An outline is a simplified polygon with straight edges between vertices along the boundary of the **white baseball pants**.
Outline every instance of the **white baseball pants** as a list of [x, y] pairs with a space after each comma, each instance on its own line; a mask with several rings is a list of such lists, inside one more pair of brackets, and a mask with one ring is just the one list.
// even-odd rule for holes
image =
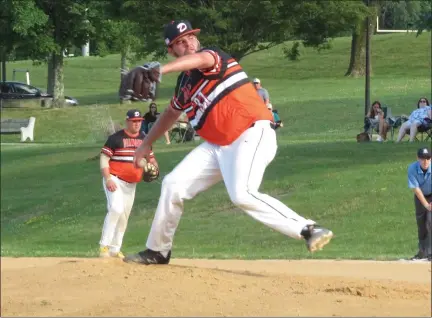
[[183, 211], [183, 202], [190, 199], [223, 179], [231, 200], [234, 204], [255, 219], [272, 228], [295, 239], [301, 239], [300, 231], [307, 225], [316, 223], [302, 217], [282, 203], [274, 198], [258, 191], [266, 168], [275, 156], [277, 148], [276, 133], [270, 126], [270, 121], [257, 121], [255, 126], [246, 130], [238, 139], [228, 146], [220, 146], [208, 143], [201, 144], [187, 155], [163, 180], [161, 194], [146, 246], [150, 249], [161, 252], [166, 255], [172, 247], [173, 238]]
[[135, 197], [136, 183], [128, 183], [119, 179], [115, 176], [111, 175], [112, 180], [116, 183], [117, 187], [116, 191], [112, 192], [107, 189], [105, 180], [103, 177], [103, 187], [106, 195], [107, 203], [107, 214], [105, 218], [100, 242], [100, 246], [108, 246], [111, 252], [116, 253], [120, 251], [123, 239], [127, 226], [128, 221]]

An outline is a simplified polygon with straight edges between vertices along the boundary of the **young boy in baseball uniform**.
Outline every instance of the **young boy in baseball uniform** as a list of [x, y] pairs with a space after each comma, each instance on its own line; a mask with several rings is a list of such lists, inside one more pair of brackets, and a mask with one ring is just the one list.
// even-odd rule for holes
[[[141, 126], [143, 118], [140, 111], [136, 109], [130, 109], [126, 115], [126, 128], [119, 131], [109, 136], [101, 151], [100, 158], [100, 167], [103, 179], [102, 180], [103, 188], [105, 192], [107, 201], [107, 213], [104, 221], [100, 243], [100, 257], [111, 257], [124, 258], [121, 248], [129, 217], [134, 202], [135, 194], [136, 184], [142, 180], [143, 172], [143, 168], [136, 167], [133, 162], [134, 152], [143, 142], [145, 135], [141, 130]], [[148, 161], [157, 165], [153, 152], [149, 152]]]
[[[197, 35], [200, 29], [193, 29], [187, 20], [171, 21], [165, 28], [164, 38], [168, 53], [177, 59], [164, 65], [159, 69], [162, 75], [174, 72], [180, 72], [171, 104], [159, 118], [135, 153], [135, 163], [151, 154], [151, 144], [173, 125], [183, 111], [187, 114], [189, 121], [200, 136], [205, 141], [187, 155], [163, 180], [160, 198], [146, 245], [147, 249], [133, 255], [127, 256], [123, 261], [144, 264], [169, 264], [174, 235], [183, 212], [183, 202], [223, 180], [230, 198], [235, 205], [256, 220], [286, 235], [296, 239], [304, 239], [310, 252], [323, 248], [334, 235], [330, 230], [317, 226], [314, 221], [303, 218], [280, 201], [258, 191], [266, 168], [275, 157], [277, 144], [272, 115], [268, 109], [239, 63], [229, 55], [216, 47], [201, 48]], [[122, 97], [129, 98], [128, 92], [134, 92], [141, 86], [139, 82], [145, 77], [138, 72], [146, 72], [146, 67], [137, 67], [125, 77], [121, 87], [129, 86]], [[128, 86], [131, 78], [138, 82]]]

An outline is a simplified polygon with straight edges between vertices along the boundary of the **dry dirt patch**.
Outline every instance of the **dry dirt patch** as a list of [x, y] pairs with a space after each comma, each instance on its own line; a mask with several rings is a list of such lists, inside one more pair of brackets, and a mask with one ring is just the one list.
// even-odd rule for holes
[[335, 261], [317, 260], [281, 261], [197, 260], [175, 259], [167, 266], [143, 266], [127, 264], [119, 260], [67, 258], [1, 258], [1, 316], [427, 316], [431, 316], [431, 263], [374, 262], [370, 261]]

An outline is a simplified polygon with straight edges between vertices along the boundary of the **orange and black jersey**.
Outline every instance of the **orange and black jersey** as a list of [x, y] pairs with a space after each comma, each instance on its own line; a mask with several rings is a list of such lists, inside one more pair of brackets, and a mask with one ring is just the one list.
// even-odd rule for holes
[[111, 174], [115, 175], [121, 180], [132, 183], [140, 182], [142, 179], [143, 168], [135, 168], [133, 164], [133, 159], [135, 151], [141, 144], [145, 136], [144, 132], [137, 133], [136, 135], [132, 135], [123, 130], [121, 130], [108, 137], [108, 138], [105, 144], [102, 148], [101, 152], [109, 157], [110, 157], [109, 165]]
[[201, 70], [196, 69], [181, 73], [178, 78], [174, 95], [171, 101], [171, 108], [185, 111], [191, 124], [203, 139], [218, 145], [229, 145], [257, 120], [272, 120], [272, 115], [260, 97], [240, 65], [236, 60], [218, 48], [214, 47], [202, 48], [199, 52], [206, 51], [213, 55], [215, 62], [211, 69]]

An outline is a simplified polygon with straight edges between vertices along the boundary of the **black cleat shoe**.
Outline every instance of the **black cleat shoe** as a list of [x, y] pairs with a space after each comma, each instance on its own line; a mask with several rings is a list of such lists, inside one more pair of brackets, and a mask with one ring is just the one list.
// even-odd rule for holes
[[129, 255], [124, 258], [124, 262], [131, 263], [136, 263], [145, 265], [156, 264], [168, 264], [170, 260], [171, 255], [171, 251], [170, 250], [166, 258], [159, 252], [154, 251], [149, 249], [146, 249], [146, 250], [139, 252], [136, 254]]
[[429, 258], [427, 257], [420, 251], [418, 253], [408, 260], [415, 261], [425, 261]]
[[321, 227], [315, 224], [313, 225], [309, 225], [305, 227], [301, 233], [305, 240], [308, 250], [312, 253], [318, 250], [322, 250], [325, 245], [329, 243], [333, 236], [333, 232], [327, 229]]

